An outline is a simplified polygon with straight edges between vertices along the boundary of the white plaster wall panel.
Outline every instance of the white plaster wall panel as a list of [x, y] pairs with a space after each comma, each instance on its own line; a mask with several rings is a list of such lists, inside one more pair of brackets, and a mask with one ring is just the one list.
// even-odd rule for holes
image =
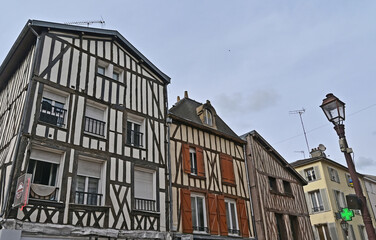
[[82, 123], [84, 111], [84, 98], [79, 96], [78, 98], [77, 107], [75, 126], [74, 143], [75, 145], [79, 145], [80, 144], [81, 136]]
[[147, 153], [148, 159], [146, 160], [150, 161], [153, 161], [153, 141], [151, 132], [152, 130], [150, 122], [148, 122], [147, 125], [148, 136], [147, 139], [147, 145], [148, 155]]
[[188, 143], [193, 143], [192, 129], [189, 125], [187, 128], [188, 134]]
[[126, 68], [128, 69], [132, 68], [130, 66], [130, 62], [131, 60], [128, 54], [126, 54], [126, 60], [125, 58], [126, 62]]
[[51, 47], [52, 39], [50, 37], [46, 36], [45, 35], [44, 41], [42, 54], [40, 63], [39, 74], [41, 74], [47, 67], [49, 63], [49, 59]]
[[103, 78], [98, 76], [96, 78], [96, 89], [95, 98], [99, 99], [101, 98], [101, 94], [102, 84]]
[[163, 85], [158, 85], [159, 89], [159, 99], [160, 103], [159, 101], [162, 116], [161, 117], [163, 120], [165, 117], [165, 107], [166, 105], [164, 95], [164, 90]]
[[226, 150], [228, 155], [232, 155], [230, 145], [230, 141], [226, 140], [225, 140], [226, 144]]
[[80, 39], [74, 39], [74, 45], [78, 47], [82, 47], [80, 45]]
[[132, 58], [131, 61], [131, 70], [136, 71], [136, 63]]
[[137, 63], [136, 67], [137, 69], [137, 73], [140, 73], [140, 75], [142, 71], [141, 70], [141, 66]]
[[147, 114], [147, 104], [146, 106], [147, 102], [146, 100], [147, 92], [147, 80], [145, 78], [141, 78], [141, 82], [142, 96], [142, 113]]
[[124, 94], [125, 90], [124, 92], [124, 87], [120, 85], [119, 86], [119, 103], [120, 105], [124, 105]]
[[[68, 120], [70, 120], [70, 128], [68, 132], [68, 143], [71, 143], [71, 135], [74, 134], [72, 130], [72, 129], [74, 122], [74, 118], [72, 117]], [[75, 95], [73, 95], [70, 97], [70, 101], [72, 101], [72, 106], [76, 106], [75, 105], [76, 99]], [[67, 111], [70, 111], [70, 116], [73, 116], [74, 111], [75, 112], [73, 107]]]
[[141, 85], [142, 81], [141, 83], [141, 79], [138, 75], [137, 77], [137, 109], [140, 113], [141, 111], [142, 97], [144, 89], [143, 89]]
[[132, 74], [131, 76], [131, 80], [132, 90], [131, 88], [132, 100], [131, 109], [133, 110], [137, 110], [136, 101], [136, 75]]
[[107, 102], [109, 101], [109, 95], [110, 93], [109, 88], [109, 84], [110, 84], [108, 80], [104, 79], [104, 84], [105, 82], [104, 87], [104, 95], [103, 100]]
[[[131, 89], [131, 83], [130, 85], [131, 80], [130, 77], [129, 72], [127, 72], [126, 85], [125, 103], [126, 108], [130, 109]], [[129, 78], [128, 76], [129, 74]]]
[[89, 138], [85, 136], [84, 138], [83, 136], [83, 141], [82, 146], [86, 148], [89, 148], [89, 143], [90, 139]]
[[43, 137], [45, 136], [46, 126], [38, 124], [36, 128], [36, 134], [37, 136], [41, 136]]
[[78, 69], [79, 51], [76, 49], [74, 49], [73, 52], [72, 63], [71, 68], [70, 85], [75, 87], [75, 89], [79, 90], [79, 87], [77, 85], [77, 79]]
[[130, 147], [126, 146], [124, 148], [124, 154], [126, 157], [130, 157]]
[[138, 159], [140, 158], [140, 150], [138, 149], [133, 149], [133, 153], [132, 157]]
[[[118, 167], [118, 180], [119, 182], [123, 182], [124, 180], [124, 161], [120, 159], [118, 159], [119, 166]], [[119, 198], [122, 199], [124, 199], [124, 197]]]
[[122, 67], [124, 67], [125, 63], [124, 65], [124, 53], [125, 55], [124, 51], [121, 50], [123, 49], [119, 49], [119, 65]]
[[62, 59], [62, 64], [60, 80], [60, 84], [64, 86], [70, 87], [71, 86], [67, 86], [68, 73], [69, 69], [70, 57], [71, 53], [70, 48], [64, 55]]
[[115, 181], [116, 179], [116, 163], [117, 159], [113, 157], [111, 157], [110, 172], [110, 180]]
[[93, 149], [98, 149], [98, 140], [93, 138], [92, 138], [90, 142], [90, 148]]
[[106, 149], [106, 142], [104, 141], [100, 141], [99, 144], [99, 150], [105, 151]]
[[148, 113], [146, 113], [150, 116], [153, 116], [153, 106], [152, 93], [151, 88], [149, 83], [151, 82], [147, 82], [146, 87], [147, 85], [146, 89], [148, 96], [147, 95], [148, 103], [147, 101], [148, 109]]
[[117, 154], [122, 155], [122, 151], [123, 141], [122, 143], [123, 138], [122, 134], [117, 134], [117, 148], [116, 152]]
[[90, 49], [89, 50], [91, 54], [96, 55], [96, 41], [94, 40], [90, 40]]
[[[159, 135], [159, 126], [157, 122], [154, 122], [154, 128], [155, 134], [154, 132], [156, 139], [153, 139], [154, 145], [154, 162], [159, 163], [160, 163], [160, 159], [159, 158], [160, 154], [158, 146], [160, 142]], [[149, 134], [152, 135], [152, 133]]]
[[61, 51], [61, 49], [62, 45], [60, 41], [55, 41], [54, 49], [52, 57], [52, 60], [56, 58], [57, 56]]
[[51, 71], [49, 80], [55, 83], [57, 83], [58, 75], [59, 65], [60, 61], [61, 60], [57, 61], [55, 65], [51, 68]]
[[116, 115], [116, 110], [112, 109], [110, 109], [110, 115], [109, 130], [111, 131], [115, 131], [115, 127]]
[[165, 185], [166, 180], [165, 169], [163, 168], [159, 168], [159, 188], [161, 189], [165, 189], [166, 187], [166, 183]]
[[112, 153], [114, 153], [114, 140], [115, 134], [113, 132], [109, 132], [109, 138], [108, 136], [109, 144], [109, 151]]
[[119, 133], [122, 133], [123, 131], [123, 112], [121, 111], [117, 111], [117, 130], [115, 130]]
[[72, 148], [70, 152], [69, 167], [69, 173], [73, 173], [73, 169], [74, 157], [75, 150]]
[[87, 91], [88, 95], [93, 96], [94, 96], [94, 85], [96, 69], [95, 67], [96, 61], [95, 57], [91, 56], [90, 57], [89, 68], [88, 83], [88, 87]]
[[103, 51], [104, 46], [103, 45], [103, 41], [97, 41], [97, 55], [100, 57], [104, 57], [103, 54], [104, 54]]
[[88, 49], [88, 40], [84, 39], [82, 42], [82, 47], [86, 52]]
[[111, 103], [113, 104], [117, 104], [117, 92], [118, 84], [114, 82], [110, 83], [111, 85]]
[[116, 44], [112, 44], [112, 53], [113, 57], [112, 61], [116, 63], [117, 65], [118, 63], [118, 48]]
[[82, 53], [81, 60], [81, 65], [80, 78], [79, 91], [83, 91], [85, 90], [86, 80], [87, 69], [88, 55], [84, 53]]
[[157, 90], [158, 85], [155, 83], [153, 83], [153, 89], [154, 95], [153, 99], [154, 115], [153, 115], [155, 118], [159, 118], [159, 113], [158, 106], [156, 101], [158, 100], [158, 88]]
[[185, 125], [181, 125], [181, 137], [182, 141], [187, 142], [188, 141], [187, 136], [186, 126]]
[[107, 60], [111, 60], [111, 42], [107, 41], [105, 41], [105, 57]]
[[57, 132], [57, 140], [63, 142], [67, 141], [66, 140], [66, 137], [67, 133], [65, 131], [59, 130]]
[[165, 156], [165, 148], [166, 144], [165, 141], [166, 143], [165, 132], [165, 125], [161, 123], [159, 123], [160, 125], [160, 139], [159, 143], [161, 148], [162, 161], [165, 162], [166, 157]]
[[73, 43], [73, 39], [69, 37], [59, 36], [59, 38], [68, 42], [72, 44]]

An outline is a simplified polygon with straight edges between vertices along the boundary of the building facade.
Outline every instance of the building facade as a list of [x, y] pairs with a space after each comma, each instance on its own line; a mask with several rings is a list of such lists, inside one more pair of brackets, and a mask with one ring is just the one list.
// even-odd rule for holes
[[30, 20], [22, 31], [0, 68], [0, 188], [1, 222], [0, 239], [38, 239], [41, 235], [47, 239], [63, 238], [102, 239], [165, 239], [168, 230], [166, 176], [166, 146], [167, 85], [171, 79], [159, 70], [121, 35], [116, 31]]
[[[347, 168], [336, 162], [327, 158], [324, 152], [325, 148], [322, 144], [319, 148], [313, 149], [311, 153], [311, 158], [297, 161], [291, 164], [306, 180], [309, 183], [304, 188], [308, 207], [310, 214], [313, 229], [316, 239], [322, 240], [327, 239], [335, 240], [346, 239], [346, 235], [340, 226], [341, 218], [339, 213], [342, 209], [347, 207], [346, 195], [355, 194], [350, 175]], [[350, 240], [365, 240], [367, 237], [360, 210], [354, 210], [354, 216], [351, 221], [348, 221], [349, 225], [348, 236]], [[363, 192], [367, 199], [369, 210], [371, 208], [363, 180], [363, 176], [359, 173], [359, 179], [363, 189]], [[373, 214], [372, 219], [375, 227], [375, 219]]]
[[251, 206], [248, 186], [246, 166], [243, 148], [244, 143], [223, 121], [216, 113], [214, 108], [208, 100], [204, 105], [189, 98], [186, 92], [185, 97], [177, 102], [169, 111], [169, 116], [172, 120], [170, 135], [171, 172], [172, 194], [173, 209], [172, 214], [174, 239], [247, 239], [255, 237], [251, 219]]
[[271, 239], [280, 240], [313, 240], [314, 236], [312, 230], [303, 188], [307, 183], [269, 143], [259, 134], [255, 130], [242, 136], [246, 141], [246, 153], [248, 168], [251, 196], [254, 212], [254, 218], [258, 240], [267, 240]]

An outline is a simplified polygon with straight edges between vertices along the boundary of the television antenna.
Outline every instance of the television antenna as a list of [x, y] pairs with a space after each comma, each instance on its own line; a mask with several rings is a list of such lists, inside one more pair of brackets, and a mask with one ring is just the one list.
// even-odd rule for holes
[[303, 151], [293, 151], [296, 153], [302, 153], [304, 158], [302, 159], [305, 159], [305, 151], [301, 150]]
[[310, 150], [307, 137], [303, 121], [302, 116], [302, 115], [305, 111], [305, 110], [303, 107], [301, 110], [297, 110], [289, 111], [289, 114], [299, 114], [300, 119], [303, 130], [303, 131], [305, 138], [306, 143], [308, 152], [309, 155], [310, 151]]
[[101, 24], [102, 29], [105, 24], [105, 22], [101, 16], [101, 20], [86, 21], [82, 21], [68, 22], [67, 22], [63, 24], [74, 25], [86, 25], [88, 27], [93, 24]]

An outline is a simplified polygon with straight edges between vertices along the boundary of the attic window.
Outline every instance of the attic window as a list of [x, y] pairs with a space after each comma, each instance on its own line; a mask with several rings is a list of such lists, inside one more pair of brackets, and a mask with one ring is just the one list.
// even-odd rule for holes
[[214, 125], [213, 124], [212, 118], [212, 114], [210, 110], [206, 109], [205, 108], [204, 117], [204, 123], [210, 126]]

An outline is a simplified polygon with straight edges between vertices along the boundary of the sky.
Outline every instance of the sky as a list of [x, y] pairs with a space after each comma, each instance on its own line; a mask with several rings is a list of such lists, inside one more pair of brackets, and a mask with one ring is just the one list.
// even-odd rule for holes
[[168, 87], [169, 106], [174, 105], [177, 96], [184, 96], [184, 91], [188, 91], [189, 97], [203, 103], [209, 99], [219, 115], [239, 136], [254, 129], [260, 134], [289, 162], [309, 157], [307, 146], [298, 114], [289, 114], [290, 111], [305, 110], [302, 116], [307, 135], [309, 150], [323, 143], [326, 147], [326, 155], [331, 159], [345, 165], [345, 159], [339, 148], [337, 135], [319, 107], [327, 93], [332, 93], [346, 103], [346, 134], [349, 146], [353, 149], [356, 168], [360, 173], [376, 175], [376, 156], [374, 152], [376, 137], [376, 66], [376, 2], [343, 0], [323, 1], [299, 1], [239, 0], [235, 1], [209, 0], [196, 1], [192, 0], [152, 0], [64, 1], [19, 0], [3, 2], [0, 11], [0, 61], [1, 63], [29, 18], [62, 23], [80, 21], [105, 20], [105, 25], [90, 25], [94, 27], [117, 30], [164, 73], [171, 77], [171, 83]]

